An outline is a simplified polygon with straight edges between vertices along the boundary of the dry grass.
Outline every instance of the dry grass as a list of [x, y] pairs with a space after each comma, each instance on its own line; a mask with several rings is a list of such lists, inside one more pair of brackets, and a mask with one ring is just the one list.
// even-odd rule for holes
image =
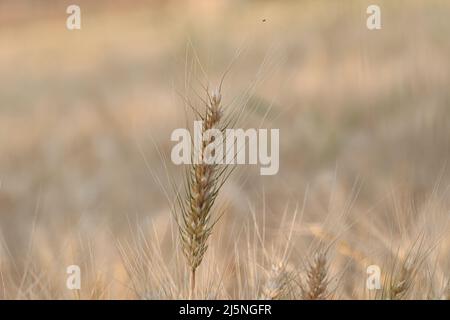
[[[106, 1], [81, 1], [83, 31], [69, 34], [64, 25], [65, 7], [7, 0], [0, 3], [0, 209], [0, 299], [242, 299], [448, 299], [450, 295], [450, 173], [447, 162], [450, 157], [450, 68], [448, 39], [450, 4], [440, 0], [381, 1], [383, 29], [374, 33], [365, 29], [365, 1], [186, 1], [141, 1], [137, 4], [105, 5]], [[223, 185], [216, 180], [222, 167], [191, 165], [185, 174], [160, 155], [171, 152], [170, 134], [174, 128], [189, 127], [176, 96], [180, 88], [195, 96], [191, 86], [199, 80], [198, 60], [213, 84], [239, 50], [243, 50], [225, 81], [221, 100], [217, 94], [206, 101], [206, 128], [228, 123], [219, 110], [230, 116], [242, 106], [242, 127], [280, 128], [280, 173], [273, 177], [261, 177], [254, 166], [242, 167]], [[80, 291], [66, 289], [67, 265], [79, 264], [82, 274]], [[381, 267], [382, 289], [373, 291], [365, 288], [369, 264]], [[172, 176], [178, 190], [176, 203], [167, 204], [165, 191], [173, 187], [163, 177]], [[178, 224], [170, 215], [175, 204]], [[195, 48], [196, 55], [186, 53], [186, 48]], [[316, 248], [328, 247], [326, 256]], [[420, 239], [420, 250], [411, 250]]]

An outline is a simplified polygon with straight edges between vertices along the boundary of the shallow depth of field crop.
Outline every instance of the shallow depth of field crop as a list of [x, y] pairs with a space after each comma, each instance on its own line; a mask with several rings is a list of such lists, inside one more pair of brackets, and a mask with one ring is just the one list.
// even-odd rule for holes
[[[377, 1], [382, 11], [382, 30], [370, 31], [366, 28], [366, 7], [375, 1], [134, 1], [80, 1], [82, 30], [66, 30], [66, 9], [71, 1], [6, 1], [0, 3], [0, 299], [317, 299], [448, 299], [450, 295], [450, 2], [437, 0]], [[232, 61], [222, 88], [223, 113], [243, 108], [239, 123], [242, 128], [280, 128], [280, 171], [274, 176], [260, 176], [258, 166], [238, 166], [221, 189], [211, 211], [213, 219], [223, 213], [206, 242], [208, 247], [195, 273], [195, 290], [191, 285], [192, 269], [182, 251], [184, 243], [172, 211], [176, 198], [171, 181], [181, 185], [186, 166], [175, 166], [170, 160], [170, 134], [175, 128], [192, 127], [192, 110], [186, 107], [188, 98], [198, 103], [204, 95], [203, 83], [215, 88]], [[66, 267], [77, 264], [81, 271], [81, 290], [68, 290]], [[367, 290], [368, 266], [377, 265], [381, 272], [381, 289]]]

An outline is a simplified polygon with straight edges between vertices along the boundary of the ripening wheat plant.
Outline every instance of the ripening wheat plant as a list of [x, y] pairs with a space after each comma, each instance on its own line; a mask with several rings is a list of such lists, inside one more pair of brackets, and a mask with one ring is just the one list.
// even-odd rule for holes
[[[347, 299], [404, 300], [445, 300], [450, 298], [450, 50], [448, 43], [450, 3], [436, 0], [378, 1], [382, 11], [380, 28], [370, 28], [375, 23], [364, 1], [137, 1], [133, 3], [79, 0], [77, 4], [81, 11], [79, 28], [70, 28], [64, 3], [5, 0], [0, 5], [0, 299], [130, 299], [149, 300], [172, 299], [335, 300]], [[70, 26], [78, 22], [71, 16]]]

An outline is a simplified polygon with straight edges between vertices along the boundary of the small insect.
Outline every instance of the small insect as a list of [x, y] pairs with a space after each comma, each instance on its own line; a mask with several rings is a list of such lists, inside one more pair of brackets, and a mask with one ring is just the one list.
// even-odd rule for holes
[[262, 19], [262, 22], [266, 22], [266, 19]]

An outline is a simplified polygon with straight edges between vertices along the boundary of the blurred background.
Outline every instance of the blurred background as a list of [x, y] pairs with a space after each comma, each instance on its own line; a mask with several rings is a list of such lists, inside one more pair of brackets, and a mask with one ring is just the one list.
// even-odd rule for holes
[[[441, 245], [440, 270], [450, 270], [448, 232], [450, 129], [450, 3], [443, 0], [349, 1], [74, 1], [1, 0], [0, 5], [0, 244], [0, 266], [13, 268], [19, 274], [25, 268], [29, 250], [37, 250], [42, 261], [66, 254], [62, 248], [73, 230], [91, 240], [100, 256], [115, 251], [113, 240], [130, 234], [129, 222], [144, 225], [150, 220], [165, 222], [171, 218], [162, 186], [166, 186], [164, 162], [157, 150], [170, 155], [170, 132], [185, 125], [184, 93], [186, 80], [193, 83], [205, 82], [204, 70], [212, 87], [216, 86], [230, 62], [234, 61], [223, 87], [223, 102], [249, 106], [250, 111], [243, 127], [280, 128], [280, 172], [274, 176], [259, 176], [259, 167], [243, 167], [224, 187], [221, 198], [227, 209], [226, 219], [238, 224], [247, 217], [253, 205], [257, 216], [262, 206], [269, 218], [278, 221], [281, 214], [303, 204], [307, 196], [301, 227], [320, 225], [320, 230], [343, 237], [356, 249], [369, 256], [378, 246], [426, 231], [438, 238]], [[366, 28], [366, 7], [376, 3], [381, 7], [382, 30], [371, 31]], [[81, 9], [81, 30], [66, 30], [67, 6], [77, 4]], [[169, 165], [167, 170], [176, 179], [182, 174], [182, 168]]]

